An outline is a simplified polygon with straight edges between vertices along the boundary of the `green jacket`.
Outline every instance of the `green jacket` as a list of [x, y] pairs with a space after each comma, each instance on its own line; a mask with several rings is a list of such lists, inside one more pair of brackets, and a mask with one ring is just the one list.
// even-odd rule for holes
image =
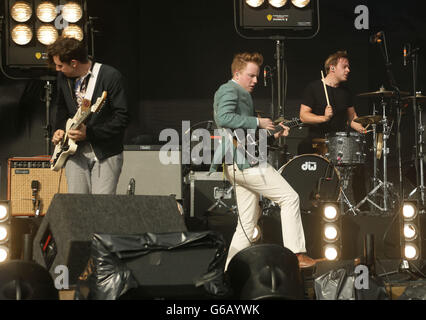
[[[224, 155], [232, 149], [235, 154], [235, 148], [229, 135], [224, 129], [257, 129], [257, 117], [256, 119], [252, 98], [249, 92], [248, 92], [235, 82], [230, 80], [219, 88], [216, 92], [214, 98], [214, 118], [216, 125], [219, 130], [222, 137], [221, 145], [216, 147], [212, 163], [210, 167], [210, 172], [216, 171], [221, 164]], [[246, 161], [237, 161], [235, 155], [232, 159], [236, 162], [239, 169], [243, 170], [250, 167], [250, 164]]]

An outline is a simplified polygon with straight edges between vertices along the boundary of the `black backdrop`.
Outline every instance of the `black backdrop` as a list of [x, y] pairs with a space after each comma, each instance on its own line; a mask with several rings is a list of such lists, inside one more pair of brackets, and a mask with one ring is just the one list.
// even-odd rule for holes
[[[250, 40], [242, 38], [236, 33], [234, 26], [233, 0], [202, 1], [190, 0], [181, 1], [89, 0], [89, 15], [98, 17], [95, 28], [99, 31], [95, 39], [95, 56], [97, 60], [114, 66], [121, 71], [127, 80], [129, 103], [132, 115], [132, 122], [126, 134], [126, 144], [141, 143], [155, 144], [160, 131], [165, 128], [180, 130], [182, 120], [190, 120], [192, 124], [211, 119], [213, 95], [218, 86], [230, 79], [230, 63], [234, 53], [247, 50], [263, 52], [266, 64], [274, 66], [275, 41], [269, 40]], [[402, 49], [404, 43], [411, 43], [420, 47], [419, 80], [419, 91], [425, 88], [424, 56], [426, 23], [418, 1], [374, 0], [320, 0], [321, 27], [319, 34], [311, 40], [284, 40], [284, 58], [288, 73], [287, 102], [285, 106], [285, 116], [291, 117], [297, 115], [300, 97], [307, 82], [318, 78], [324, 61], [329, 54], [344, 48], [350, 53], [352, 71], [349, 84], [354, 94], [378, 90], [382, 84], [389, 88], [382, 55], [378, 45], [369, 44], [369, 36], [381, 30], [385, 31], [393, 70], [401, 90], [411, 91], [411, 69], [402, 65]], [[1, 177], [0, 198], [6, 198], [6, 177], [7, 158], [46, 154], [44, 130], [46, 115], [45, 106], [40, 98], [43, 94], [43, 83], [39, 81], [22, 81], [10, 80], [0, 73], [0, 151]], [[409, 159], [414, 139], [412, 111], [408, 107], [403, 121], [404, 157]], [[357, 30], [354, 25], [356, 15], [354, 11], [357, 5], [366, 5], [369, 9], [369, 30]], [[268, 110], [270, 103], [270, 88], [264, 88], [261, 82], [254, 96], [258, 110]], [[371, 114], [371, 102], [357, 98], [355, 102], [359, 115]]]

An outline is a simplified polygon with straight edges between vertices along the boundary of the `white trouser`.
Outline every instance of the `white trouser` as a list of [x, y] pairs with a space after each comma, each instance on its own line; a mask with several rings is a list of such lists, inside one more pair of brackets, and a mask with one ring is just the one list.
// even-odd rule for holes
[[90, 144], [88, 143], [83, 143], [78, 148], [75, 154], [67, 159], [66, 166], [65, 165], [68, 189], [68, 193], [75, 194], [115, 194], [123, 163], [123, 153], [119, 154], [100, 161], [96, 157]]
[[237, 204], [239, 213], [239, 217], [236, 230], [233, 236], [228, 253], [225, 269], [226, 269], [233, 256], [243, 249], [250, 246], [250, 242], [247, 238], [252, 239], [254, 231], [261, 213], [259, 205], [260, 195], [271, 200], [280, 206], [281, 210], [281, 221], [283, 241], [283, 245], [295, 253], [302, 253], [306, 252], [305, 239], [301, 217], [299, 201], [299, 196], [281, 175], [271, 166], [268, 163], [266, 166], [250, 168], [240, 171], [236, 165], [231, 165], [225, 166], [225, 175], [235, 186]]

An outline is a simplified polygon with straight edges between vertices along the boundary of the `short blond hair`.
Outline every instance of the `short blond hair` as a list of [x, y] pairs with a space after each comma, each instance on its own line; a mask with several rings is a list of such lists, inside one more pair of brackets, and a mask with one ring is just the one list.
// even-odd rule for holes
[[339, 51], [335, 53], [334, 53], [328, 57], [326, 61], [325, 62], [324, 67], [327, 75], [330, 71], [331, 66], [337, 66], [338, 63], [340, 59], [347, 59], [349, 60], [347, 51]]
[[244, 52], [246, 53], [239, 53], [235, 55], [231, 66], [231, 72], [234, 76], [235, 72], [243, 70], [247, 65], [250, 62], [257, 64], [260, 67], [263, 63], [264, 59], [262, 55], [262, 54], [256, 52], [252, 53]]

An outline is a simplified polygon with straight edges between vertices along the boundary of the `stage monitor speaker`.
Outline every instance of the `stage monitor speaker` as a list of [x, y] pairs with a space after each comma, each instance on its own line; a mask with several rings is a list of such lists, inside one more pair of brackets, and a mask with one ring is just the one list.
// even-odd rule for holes
[[67, 193], [67, 188], [66, 179], [64, 171], [55, 172], [50, 169], [50, 157], [46, 156], [41, 157], [23, 158], [12, 158], [8, 159], [8, 179], [7, 198], [10, 202], [11, 212], [12, 216], [34, 216], [37, 209], [39, 209], [39, 215], [45, 215], [48, 209], [53, 197], [57, 193]]
[[173, 164], [163, 164], [160, 160], [160, 154], [161, 146], [148, 146], [130, 145], [124, 147], [124, 154], [123, 152], [124, 161], [122, 170], [117, 187], [117, 194], [127, 194], [129, 184], [132, 177], [135, 181], [135, 195], [164, 195], [166, 196], [174, 194], [178, 200], [182, 199], [182, 178], [181, 151], [167, 151], [167, 157], [173, 158]]
[[184, 220], [179, 211], [176, 200], [171, 196], [85, 195], [67, 194], [56, 194], [38, 230], [33, 243], [33, 260], [48, 269], [55, 278], [55, 268], [60, 265], [68, 267], [70, 284], [74, 285], [86, 266], [90, 255], [90, 245], [93, 233], [120, 234], [138, 234], [150, 232], [155, 233], [178, 232], [187, 231]]

